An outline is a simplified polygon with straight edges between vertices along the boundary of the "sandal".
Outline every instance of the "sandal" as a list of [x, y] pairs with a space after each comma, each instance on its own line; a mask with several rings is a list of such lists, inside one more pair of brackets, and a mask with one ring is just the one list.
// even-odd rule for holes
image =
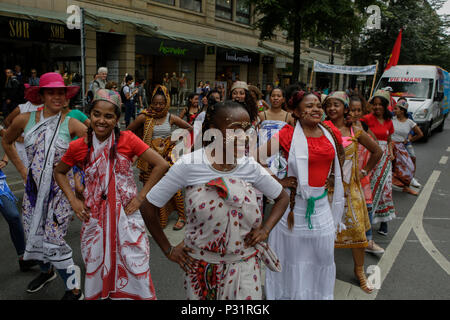
[[160, 210], [160, 216], [159, 214], [161, 228], [164, 229], [165, 229], [168, 223], [168, 219], [169, 217], [167, 213], [166, 214], [166, 210]]
[[369, 294], [373, 292], [373, 288], [369, 287], [369, 286], [367, 283], [367, 279], [364, 272], [364, 267], [362, 266], [356, 266], [354, 270], [356, 277], [357, 277], [360, 284], [360, 288], [365, 292]]
[[404, 187], [402, 191], [406, 193], [410, 193], [409, 194], [417, 196], [419, 193], [416, 191], [415, 191], [408, 187]]
[[185, 225], [185, 219], [181, 217], [179, 217], [177, 223], [173, 226], [173, 230], [177, 230], [176, 231], [183, 229]]

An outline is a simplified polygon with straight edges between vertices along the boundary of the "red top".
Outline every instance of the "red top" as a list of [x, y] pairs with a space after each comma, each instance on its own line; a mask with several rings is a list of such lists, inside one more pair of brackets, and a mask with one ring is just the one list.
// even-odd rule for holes
[[[335, 153], [333, 146], [326, 136], [322, 135], [321, 137], [306, 137], [308, 145], [308, 153], [309, 157], [308, 162], [308, 166], [309, 170], [308, 175], [308, 182], [311, 187], [322, 187], [325, 185]], [[279, 140], [282, 149], [287, 160], [288, 158], [294, 132], [294, 128], [289, 125], [285, 125], [276, 135]], [[342, 143], [342, 137], [340, 132], [334, 125], [330, 125], [327, 123], [331, 128], [339, 143]]]
[[[127, 157], [131, 161], [135, 155], [139, 156], [143, 154], [149, 147], [146, 143], [145, 143], [132, 132], [130, 131], [122, 131], [117, 146], [117, 152]], [[69, 147], [62, 159], [63, 162], [72, 167], [72, 166], [83, 163], [86, 157], [88, 151], [88, 147], [85, 141], [85, 136], [70, 143]]]
[[389, 120], [384, 120], [384, 122], [382, 125], [379, 121], [373, 114], [374, 113], [370, 113], [361, 118], [360, 121], [361, 121], [367, 124], [369, 128], [375, 135], [377, 139], [383, 141], [387, 141], [388, 137], [394, 133], [394, 129], [393, 125], [392, 120], [388, 119]]

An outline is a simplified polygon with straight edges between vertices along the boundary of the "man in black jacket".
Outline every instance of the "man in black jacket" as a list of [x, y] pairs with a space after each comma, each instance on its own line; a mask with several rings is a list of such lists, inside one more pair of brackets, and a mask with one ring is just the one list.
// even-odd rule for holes
[[4, 99], [2, 113], [3, 111], [3, 117], [6, 118], [6, 116], [20, 104], [25, 102], [24, 97], [24, 86], [18, 80], [16, 76], [14, 76], [12, 69], [6, 69], [5, 72], [7, 80], [6, 81], [4, 93]]

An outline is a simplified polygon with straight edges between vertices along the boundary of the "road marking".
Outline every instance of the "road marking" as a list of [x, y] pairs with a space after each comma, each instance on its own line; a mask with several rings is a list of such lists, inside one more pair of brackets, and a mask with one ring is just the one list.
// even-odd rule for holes
[[445, 165], [447, 163], [448, 159], [448, 157], [446, 156], [442, 156], [442, 157], [439, 162], [439, 164]]
[[22, 184], [23, 186], [24, 182], [23, 180], [17, 180], [19, 181], [14, 181], [10, 183], [8, 181], [8, 185], [10, 186], [14, 186], [15, 185]]
[[450, 147], [448, 147], [447, 150], [447, 152], [450, 152]]
[[[434, 260], [445, 270], [449, 273], [449, 263], [445, 258], [434, 246], [423, 229], [422, 222], [422, 218], [430, 198], [432, 192], [441, 172], [439, 171], [433, 171], [413, 206], [402, 223], [400, 227], [383, 254], [377, 265], [380, 269], [380, 282], [381, 286], [389, 273], [394, 263], [409, 235], [412, 229], [415, 232], [421, 243]], [[374, 290], [373, 294], [366, 294], [357, 286], [341, 281], [336, 280], [335, 289], [336, 295], [339, 299], [354, 300], [375, 300], [380, 290]]]

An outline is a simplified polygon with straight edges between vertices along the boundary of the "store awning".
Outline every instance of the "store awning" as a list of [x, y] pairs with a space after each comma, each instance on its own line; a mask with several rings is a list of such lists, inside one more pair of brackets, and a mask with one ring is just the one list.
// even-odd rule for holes
[[147, 28], [142, 28], [140, 29], [150, 35], [161, 38], [165, 38], [178, 41], [187, 42], [198, 44], [214, 46], [235, 50], [254, 53], [264, 55], [268, 55], [272, 56], [274, 53], [266, 49], [260, 47], [248, 46], [229, 42], [203, 36], [197, 36], [189, 34], [184, 34], [176, 32], [158, 29], [159, 30], [151, 30]]
[[[0, 3], [0, 12], [12, 13], [15, 14], [25, 16], [31, 19], [44, 18], [52, 20], [60, 24], [66, 24], [67, 20], [69, 16], [66, 12], [59, 12], [47, 10], [36, 8], [19, 6], [11, 4], [5, 3]], [[91, 19], [85, 19], [85, 23], [92, 26], [97, 27], [99, 26], [97, 22]]]
[[114, 14], [91, 9], [86, 9], [85, 7], [85, 12], [86, 16], [92, 19], [97, 20], [101, 18], [109, 20], [117, 24], [121, 22], [125, 22], [130, 23], [134, 25], [139, 28], [143, 28], [156, 31], [159, 27], [155, 24], [151, 22], [141, 19], [134, 17], [123, 15]]
[[259, 46], [268, 50], [276, 54], [276, 55], [280, 55], [288, 58], [293, 59], [293, 53], [290, 52], [290, 51], [279, 48], [272, 46], [266, 44], [262, 42], [259, 42]]

